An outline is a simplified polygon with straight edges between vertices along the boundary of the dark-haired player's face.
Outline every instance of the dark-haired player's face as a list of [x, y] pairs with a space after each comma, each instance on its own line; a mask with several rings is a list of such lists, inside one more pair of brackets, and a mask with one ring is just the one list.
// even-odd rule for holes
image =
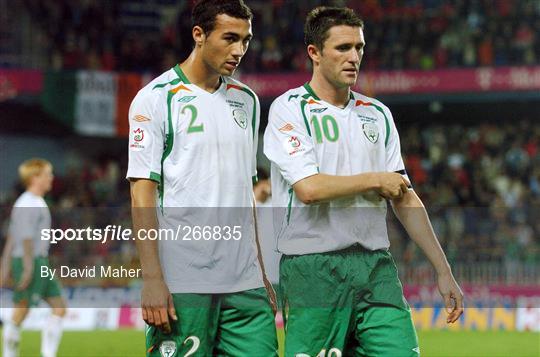
[[201, 49], [203, 53], [203, 60], [208, 67], [222, 75], [230, 76], [234, 73], [247, 49], [252, 36], [251, 25], [251, 21], [232, 17], [225, 14], [221, 14], [216, 17], [215, 26], [212, 32], [206, 37]]
[[331, 27], [328, 31], [328, 37], [324, 43], [323, 50], [320, 57], [320, 69], [323, 76], [337, 88], [353, 86], [357, 80], [364, 51], [365, 44], [363, 30], [358, 27], [354, 27], [342, 25]]

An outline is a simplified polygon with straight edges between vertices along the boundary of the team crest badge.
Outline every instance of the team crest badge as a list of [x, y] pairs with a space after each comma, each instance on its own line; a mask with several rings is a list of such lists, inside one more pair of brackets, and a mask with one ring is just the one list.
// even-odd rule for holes
[[232, 113], [235, 121], [242, 129], [246, 129], [247, 127], [247, 113], [242, 109], [234, 109]]
[[371, 142], [375, 144], [378, 141], [379, 137], [379, 132], [378, 127], [376, 124], [372, 123], [364, 123], [362, 126], [363, 131], [367, 139]]
[[167, 340], [162, 342], [159, 348], [160, 354], [163, 357], [171, 357], [175, 356], [176, 352], [177, 349], [176, 344], [173, 340]]

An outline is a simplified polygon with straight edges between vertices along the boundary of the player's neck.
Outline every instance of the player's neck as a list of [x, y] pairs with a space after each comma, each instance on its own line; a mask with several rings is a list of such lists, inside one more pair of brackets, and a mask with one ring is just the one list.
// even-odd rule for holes
[[191, 83], [208, 92], [213, 93], [219, 88], [220, 84], [220, 75], [211, 69], [193, 52], [184, 62], [180, 64], [182, 70]]
[[340, 108], [344, 108], [348, 105], [350, 98], [350, 87], [337, 88], [329, 82], [318, 76], [314, 75], [309, 83], [309, 84], [317, 96], [324, 101], [333, 105]]
[[26, 191], [32, 193], [32, 194], [40, 197], [44, 197], [45, 193], [43, 190], [36, 186], [31, 186], [27, 188]]

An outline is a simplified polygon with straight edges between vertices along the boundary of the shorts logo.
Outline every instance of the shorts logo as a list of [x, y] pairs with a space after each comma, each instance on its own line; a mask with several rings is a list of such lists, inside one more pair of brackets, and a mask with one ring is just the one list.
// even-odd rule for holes
[[419, 347], [416, 347], [411, 350], [415, 352], [418, 354], [420, 354], [420, 350]]
[[363, 123], [362, 126], [363, 131], [367, 139], [371, 142], [375, 144], [378, 140], [379, 136], [378, 126], [376, 124], [370, 123]]
[[132, 130], [131, 135], [129, 147], [131, 151], [140, 151], [144, 150], [151, 140], [150, 136], [146, 135], [144, 130], [140, 128], [135, 128], [137, 129]]
[[133, 120], [137, 122], [143, 122], [150, 121], [150, 119], [142, 115], [137, 115], [133, 117]]
[[232, 113], [235, 121], [242, 129], [246, 129], [247, 127], [247, 113], [242, 109], [234, 109]]
[[184, 96], [180, 98], [177, 102], [183, 103], [187, 103], [191, 101], [197, 97], [195, 96]]
[[162, 342], [159, 348], [160, 354], [163, 357], [172, 357], [175, 355], [177, 348], [176, 343], [172, 340], [167, 340]]
[[292, 124], [288, 123], [286, 124], [280, 128], [279, 127], [279, 131], [285, 132], [290, 131], [291, 131], [295, 128], [294, 127]]
[[300, 140], [296, 136], [292, 136], [285, 140], [285, 148], [289, 155], [293, 155], [299, 152], [301, 152], [305, 151], [305, 149], [302, 145]]

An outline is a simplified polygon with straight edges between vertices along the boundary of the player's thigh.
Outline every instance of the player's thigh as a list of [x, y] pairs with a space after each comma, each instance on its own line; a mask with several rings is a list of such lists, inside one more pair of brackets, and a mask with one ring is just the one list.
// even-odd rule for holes
[[352, 331], [352, 309], [338, 308], [340, 309], [313, 307], [311, 308], [291, 308], [289, 309], [285, 327], [286, 332], [285, 339], [285, 357], [307, 357], [309, 356], [336, 357], [342, 356], [347, 345]]
[[282, 258], [280, 268], [280, 284], [284, 301], [284, 315], [286, 333], [285, 340], [285, 356], [335, 356], [339, 356], [345, 347], [353, 326], [353, 315], [354, 288], [351, 284], [351, 271], [350, 258], [345, 254], [317, 254]]
[[418, 340], [411, 316], [410, 310], [391, 306], [373, 306], [360, 314], [355, 334], [355, 343], [346, 355], [377, 357], [395, 356], [396, 357], [417, 357], [419, 353]]
[[355, 318], [356, 322], [354, 355], [363, 356], [417, 356], [418, 342], [409, 307], [404, 297], [396, 266], [389, 252], [385, 251], [374, 251], [362, 259], [368, 259], [368, 265], [373, 267], [369, 274], [369, 280], [365, 287], [363, 296], [356, 307]]
[[216, 343], [215, 355], [220, 356], [254, 356], [269, 357], [277, 356], [277, 341], [275, 321], [265, 288], [259, 288], [236, 293], [226, 294], [222, 295], [218, 335]]
[[[34, 259], [34, 268], [31, 280], [27, 288], [23, 290], [19, 290], [15, 289], [13, 294], [13, 300], [15, 304], [22, 302], [26, 302], [29, 307], [33, 307], [38, 305], [43, 296], [43, 292], [47, 283], [47, 279], [41, 277], [40, 268], [42, 262], [38, 259]], [[24, 267], [22, 258], [13, 258], [11, 265], [15, 288], [20, 284], [23, 276]]]
[[147, 326], [145, 331], [146, 337], [146, 342], [147, 356], [153, 356], [157, 357], [166, 356], [191, 356], [196, 357], [211, 356], [217, 329], [219, 306], [216, 306], [215, 299], [215, 295], [209, 294], [172, 294], [178, 320], [177, 321], [169, 320], [171, 324], [171, 333], [167, 334], [154, 327]]

